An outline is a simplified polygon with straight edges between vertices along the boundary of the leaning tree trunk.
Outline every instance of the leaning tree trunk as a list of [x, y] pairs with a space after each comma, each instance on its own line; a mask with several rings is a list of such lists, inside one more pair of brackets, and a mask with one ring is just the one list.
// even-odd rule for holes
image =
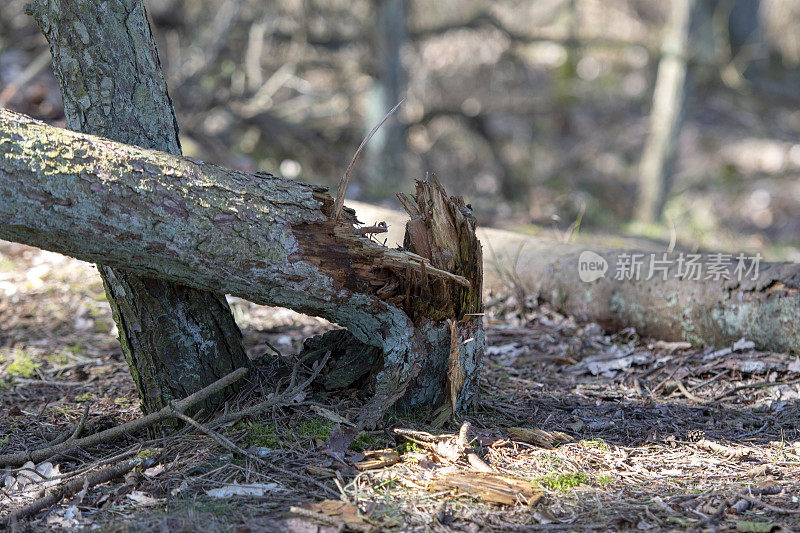
[[357, 228], [352, 209], [333, 217], [333, 200], [324, 189], [268, 175], [226, 170], [214, 165], [55, 128], [12, 112], [0, 111], [0, 238], [21, 242], [150, 277], [157, 277], [182, 285], [240, 296], [256, 303], [286, 307], [325, 318], [346, 327], [361, 342], [382, 349], [370, 382], [374, 395], [359, 421], [362, 426], [376, 425], [387, 408], [399, 401], [410, 407], [450, 404], [451, 409], [461, 408], [473, 399], [483, 352], [481, 247], [475, 235], [475, 219], [460, 198], [448, 197], [437, 181], [418, 183], [414, 200], [403, 197], [411, 216], [405, 238], [407, 250], [389, 250], [369, 237], [382, 228]]
[[[551, 304], [560, 311], [582, 320], [594, 321], [612, 330], [633, 326], [642, 335], [668, 340], [684, 340], [701, 345], [729, 345], [743, 337], [754, 342], [759, 349], [800, 354], [800, 263], [768, 263], [747, 256], [742, 263], [743, 271], [737, 274], [738, 254], [732, 254], [729, 264], [716, 254], [703, 254], [698, 258], [693, 254], [675, 252], [663, 257], [664, 252], [642, 251], [639, 243], [631, 243], [628, 249], [564, 243], [497, 229], [479, 228], [476, 234], [485, 245], [484, 284], [491, 289], [512, 286]], [[403, 213], [352, 201], [361, 216], [369, 220], [383, 220], [389, 224], [387, 243], [402, 242], [403, 236], [398, 230], [406, 217]], [[596, 253], [607, 265], [606, 273], [593, 281], [582, 281], [578, 269], [583, 252]], [[687, 274], [689, 259], [704, 267], [698, 280], [694, 275], [681, 275], [680, 266]], [[634, 265], [633, 253], [641, 264], [640, 276], [627, 276], [633, 272], [622, 268], [623, 263]], [[722, 264], [729, 278], [716, 276], [708, 270], [714, 264]], [[650, 280], [650, 257], [657, 268]], [[593, 259], [591, 254], [585, 254], [584, 261]], [[665, 272], [658, 266], [669, 266]]]
[[[50, 43], [54, 69], [61, 90], [68, 128], [98, 135], [126, 143], [180, 155], [177, 124], [143, 5], [140, 0], [109, 0], [101, 3], [88, 0], [37, 0], [28, 8]], [[146, 413], [158, 411], [171, 400], [185, 397], [249, 362], [241, 343], [241, 334], [223, 295], [135, 274], [102, 265], [98, 266], [117, 326], [122, 347]], [[217, 395], [201, 406], [208, 412], [215, 410], [224, 395]]]

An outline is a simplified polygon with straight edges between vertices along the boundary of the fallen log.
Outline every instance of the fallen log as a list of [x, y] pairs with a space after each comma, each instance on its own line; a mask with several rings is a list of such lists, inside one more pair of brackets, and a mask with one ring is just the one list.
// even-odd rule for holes
[[[727, 258], [714, 253], [694, 254], [675, 252], [663, 256], [662, 252], [562, 243], [549, 239], [489, 228], [479, 228], [476, 233], [484, 246], [485, 263], [484, 267], [485, 287], [493, 288], [513, 286], [552, 305], [558, 310], [582, 320], [596, 322], [612, 331], [632, 326], [642, 335], [665, 340], [685, 340], [697, 345], [727, 346], [743, 337], [754, 342], [757, 348], [770, 351], [800, 353], [800, 264], [763, 262], [757, 257], [744, 257], [741, 264], [737, 253]], [[386, 237], [389, 245], [402, 239], [396, 228], [401, 228], [405, 215], [400, 212], [357, 202], [350, 202], [365, 222], [385, 221], [390, 229]], [[586, 251], [597, 255], [583, 257], [607, 265], [607, 272], [593, 281], [582, 281], [579, 272], [581, 257]], [[689, 271], [689, 261], [699, 266], [699, 278]], [[639, 276], [631, 275], [636, 263], [640, 265]], [[622, 269], [627, 269], [621, 279], [615, 279]], [[656, 268], [651, 278], [650, 259]], [[719, 275], [709, 271], [714, 267]]]
[[0, 111], [0, 238], [20, 242], [112, 267], [197, 288], [243, 297], [256, 303], [286, 307], [345, 326], [359, 341], [382, 350], [382, 357], [368, 380], [374, 396], [358, 422], [363, 426], [376, 425], [388, 407], [399, 401], [409, 407], [450, 404], [452, 410], [469, 404], [474, 396], [484, 345], [482, 318], [482, 259], [473, 214], [460, 198], [448, 197], [437, 180], [418, 182], [415, 198], [405, 200], [411, 216], [404, 251], [385, 248], [359, 228], [353, 210], [347, 208], [339, 219], [332, 216], [334, 202], [327, 189], [269, 175], [233, 171], [200, 161], [114, 142], [106, 139], [55, 128], [16, 113]]

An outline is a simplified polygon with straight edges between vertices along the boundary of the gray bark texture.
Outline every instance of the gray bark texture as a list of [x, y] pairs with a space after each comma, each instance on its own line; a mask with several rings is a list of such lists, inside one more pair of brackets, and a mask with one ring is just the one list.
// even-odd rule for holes
[[376, 425], [388, 407], [399, 401], [405, 406], [448, 405], [451, 410], [470, 404], [475, 394], [484, 345], [482, 318], [482, 259], [473, 214], [460, 198], [448, 197], [437, 180], [418, 182], [415, 199], [402, 197], [411, 217], [407, 224], [405, 250], [389, 249], [369, 238], [376, 228], [358, 228], [353, 211], [346, 209], [340, 218], [333, 217], [333, 198], [322, 188], [263, 174], [248, 174], [177, 156], [51, 127], [19, 114], [0, 111], [0, 238], [33, 245], [149, 278], [160, 278], [183, 286], [240, 296], [260, 304], [280, 306], [328, 319], [347, 328], [360, 341], [383, 351], [373, 382], [373, 398], [359, 422], [364, 427]]
[[[708, 279], [709, 267], [720, 259], [712, 254], [704, 254], [696, 261], [704, 266], [699, 279], [679, 274], [680, 254], [676, 252], [667, 255], [668, 272], [656, 271], [650, 280], [650, 254], [658, 261], [665, 259], [661, 252], [564, 243], [490, 228], [479, 228], [476, 234], [485, 246], [484, 284], [491, 289], [511, 286], [551, 304], [558, 310], [582, 320], [594, 321], [611, 330], [633, 326], [642, 335], [665, 340], [689, 341], [697, 345], [728, 346], [743, 337], [754, 342], [757, 348], [779, 352], [800, 353], [800, 264], [759, 262], [757, 267], [745, 257], [744, 267], [751, 271], [741, 276], [735, 275], [738, 254], [733, 254], [726, 270], [730, 278]], [[388, 243], [402, 242], [403, 235], [397, 230], [406, 216], [399, 212], [356, 202], [349, 202], [366, 221], [383, 220], [389, 224]], [[578, 270], [581, 254], [586, 251], [597, 253], [609, 266], [603, 277], [591, 282], [581, 281]], [[639, 279], [616, 279], [615, 265], [620, 265], [624, 253], [630, 255], [643, 253]]]
[[[129, 144], [180, 154], [177, 124], [151, 32], [141, 0], [36, 0], [28, 8], [50, 44], [54, 71], [60, 86], [68, 128]], [[156, 412], [174, 399], [181, 399], [239, 368], [250, 365], [241, 343], [241, 335], [223, 295], [99, 265], [99, 269], [118, 329], [122, 347], [140, 396], [144, 413]], [[217, 394], [199, 407], [213, 413], [226, 394]]]

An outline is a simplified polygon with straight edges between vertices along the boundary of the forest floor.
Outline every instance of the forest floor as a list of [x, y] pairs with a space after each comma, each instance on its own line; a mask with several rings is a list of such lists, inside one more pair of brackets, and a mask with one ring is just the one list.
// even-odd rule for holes
[[[348, 426], [361, 404], [357, 394], [327, 393], [313, 384], [259, 416], [217, 430], [251, 457], [243, 456], [207, 435], [188, 428], [171, 437], [153, 438], [144, 432], [65, 454], [38, 465], [0, 471], [0, 518], [41, 496], [43, 491], [150, 450], [148, 468], [78, 492], [15, 526], [21, 530], [58, 528], [118, 531], [413, 531], [618, 530], [799, 531], [800, 523], [800, 359], [791, 355], [753, 351], [745, 341], [730, 347], [701, 348], [638, 337], [634, 330], [608, 334], [595, 324], [580, 324], [513, 296], [489, 295], [487, 302], [488, 349], [480, 400], [474, 410], [438, 429], [425, 424], [425, 413], [393, 413], [382, 430], [358, 434]], [[85, 416], [84, 435], [139, 418], [138, 398], [116, 339], [116, 333], [96, 270], [88, 264], [16, 244], [0, 243], [0, 454], [46, 446], [46, 437], [69, 431]], [[305, 338], [333, 327], [322, 320], [231, 300], [251, 358], [257, 359], [258, 375], [227, 408], [233, 412], [283, 389]], [[464, 420], [471, 423], [472, 450], [494, 473], [480, 474], [464, 459], [449, 460], [415, 435], [416, 443], [396, 433], [396, 428], [455, 436]], [[300, 368], [301, 377], [308, 377], [314, 369]]]

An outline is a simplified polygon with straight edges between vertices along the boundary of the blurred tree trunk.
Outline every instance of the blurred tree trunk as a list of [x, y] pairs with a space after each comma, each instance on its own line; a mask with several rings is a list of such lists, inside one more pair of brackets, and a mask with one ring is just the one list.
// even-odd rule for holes
[[[90, 0], [37, 0], [28, 7], [50, 44], [54, 70], [61, 90], [68, 128], [148, 148], [179, 154], [178, 127], [143, 4], [140, 0], [109, 0], [101, 3]], [[249, 362], [241, 343], [241, 333], [222, 294], [189, 288], [102, 265], [98, 266], [117, 326], [122, 347], [146, 413], [156, 412], [174, 399], [183, 398]], [[215, 410], [224, 396], [219, 395], [202, 406], [208, 412]], [[110, 200], [107, 209], [114, 209], [114, 202]]]
[[763, 60], [769, 59], [760, 14], [761, 4], [760, 0], [734, 0], [729, 6], [729, 13], [727, 19], [727, 38], [729, 50], [730, 68], [734, 70], [737, 81], [754, 79], [758, 76]]
[[[448, 413], [471, 404], [476, 392], [484, 347], [481, 247], [475, 234], [476, 220], [461, 198], [448, 196], [437, 180], [418, 182], [414, 198], [400, 197], [412, 220], [407, 221], [404, 250], [386, 248], [369, 237], [381, 228], [358, 228], [352, 209], [334, 216], [334, 202], [327, 189], [269, 175], [227, 170], [218, 166], [48, 126], [20, 114], [0, 110], [0, 238], [29, 244], [149, 277], [156, 276], [182, 285], [240, 296], [260, 304], [286, 307], [340, 324], [362, 343], [375, 348], [359, 383], [373, 395], [360, 417], [362, 427], [377, 425], [388, 408], [399, 401], [408, 408], [435, 406]], [[198, 342], [210, 342], [214, 337], [203, 338], [201, 329], [196, 332]], [[146, 279], [140, 284], [150, 289], [152, 282]]]
[[[372, 88], [368, 104], [366, 130], [371, 130], [405, 95], [405, 75], [401, 54], [403, 46], [407, 39], [406, 22], [406, 9], [404, 0], [374, 0], [373, 4], [376, 18], [376, 22], [372, 39], [375, 53], [374, 64], [377, 71], [377, 82]], [[366, 183], [367, 193], [371, 196], [381, 196], [386, 194], [386, 188], [405, 177], [406, 128], [396, 114], [381, 127], [367, 146], [368, 176]]]
[[687, 61], [686, 57], [690, 31], [691, 14], [696, 0], [671, 0], [670, 12], [665, 28], [661, 57], [654, 90], [648, 138], [644, 147], [639, 169], [639, 188], [635, 216], [639, 222], [653, 222], [660, 219], [671, 180], [671, 168], [676, 142], [680, 128], [685, 97]]

